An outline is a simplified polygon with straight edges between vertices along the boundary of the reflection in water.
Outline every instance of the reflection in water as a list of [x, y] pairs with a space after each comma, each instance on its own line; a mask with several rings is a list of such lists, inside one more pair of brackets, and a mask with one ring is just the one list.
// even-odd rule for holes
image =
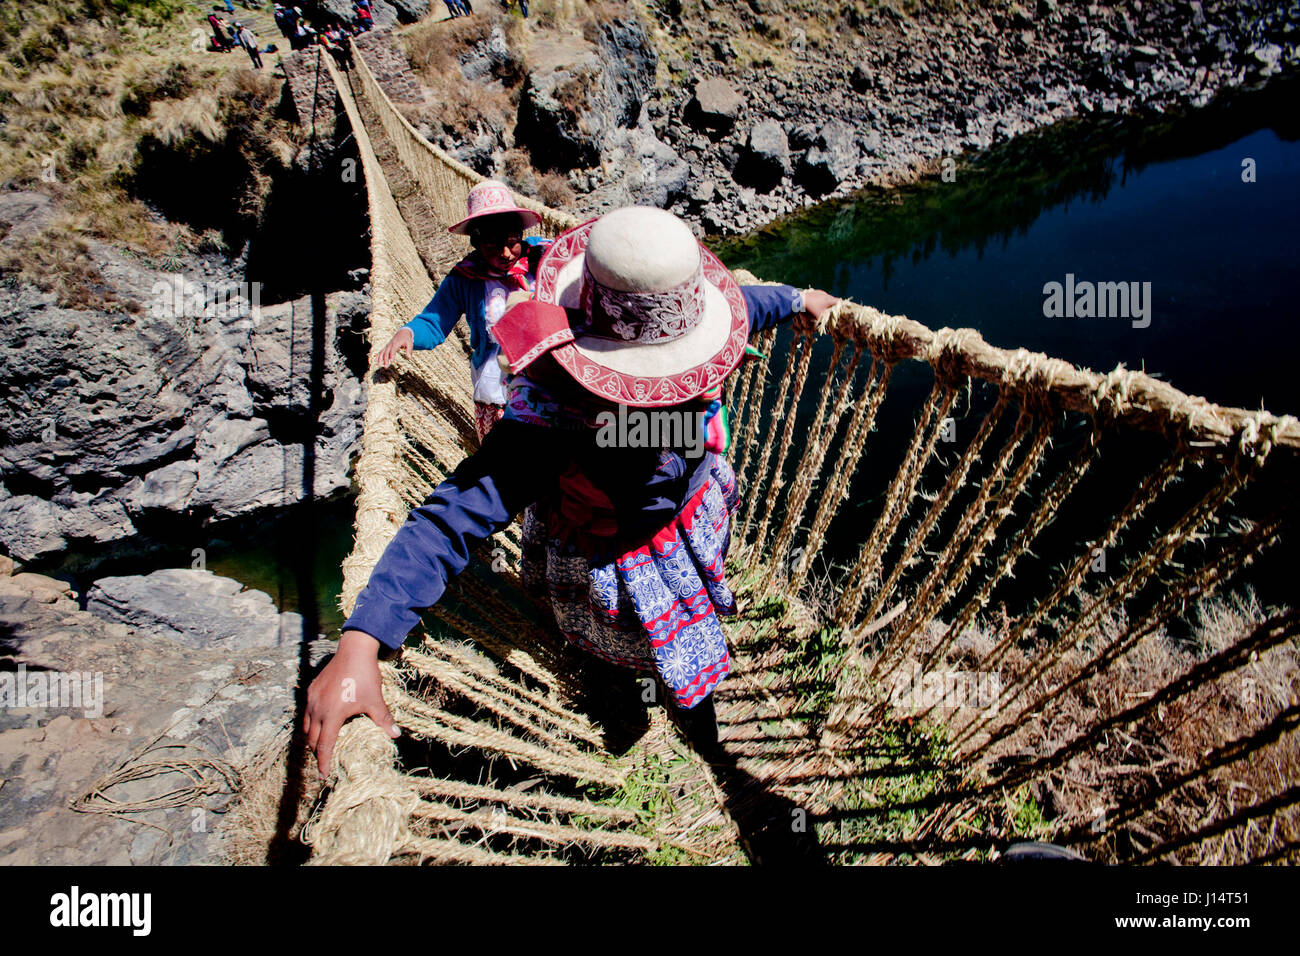
[[[1295, 224], [1300, 207], [1300, 121], [1285, 106], [1296, 90], [1291, 83], [1177, 120], [1076, 122], [1019, 140], [959, 167], [951, 184], [938, 180], [811, 211], [746, 238], [716, 247], [725, 262], [768, 278], [824, 288], [931, 326], [976, 327], [991, 344], [1040, 351], [1097, 369], [1145, 367], [1183, 389], [1225, 403], [1289, 412], [1300, 410], [1300, 392], [1288, 364], [1296, 339], [1290, 282], [1300, 250]], [[1048, 318], [1043, 314], [1044, 284], [1069, 276], [1092, 282], [1151, 282], [1154, 297], [1150, 327], [1137, 327], [1123, 318]], [[1253, 159], [1255, 182], [1243, 182], [1242, 163]]]

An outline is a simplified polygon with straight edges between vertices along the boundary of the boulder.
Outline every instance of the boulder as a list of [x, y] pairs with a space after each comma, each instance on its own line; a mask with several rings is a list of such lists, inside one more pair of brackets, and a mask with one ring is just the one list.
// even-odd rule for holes
[[780, 183], [783, 178], [792, 171], [792, 163], [787, 136], [780, 123], [773, 120], [764, 120], [752, 128], [733, 175], [737, 182], [763, 192], [768, 192]]
[[690, 177], [690, 166], [671, 148], [645, 129], [616, 130], [608, 139], [603, 165], [610, 185], [601, 192], [619, 190], [623, 196], [621, 200], [611, 195], [602, 197], [609, 205], [649, 205], [666, 209], [685, 193]]
[[3, 531], [3, 544], [10, 555], [23, 563], [58, 553], [66, 547], [66, 541], [61, 532], [60, 517], [62, 510], [49, 501], [32, 495], [16, 495], [0, 501], [0, 527]]
[[686, 106], [685, 121], [694, 128], [725, 135], [733, 128], [745, 101], [743, 96], [726, 79], [712, 78], [696, 83], [693, 96]]
[[296, 644], [303, 640], [303, 619], [296, 613], [279, 613], [269, 595], [257, 590], [245, 590], [239, 582], [205, 570], [165, 569], [147, 574], [100, 578], [89, 591], [87, 609], [93, 616], [166, 638], [193, 649], [224, 649], [234, 651]]
[[840, 120], [831, 120], [822, 127], [813, 146], [809, 148], [799, 163], [798, 181], [808, 193], [819, 196], [832, 191], [857, 172], [859, 156], [855, 133], [852, 127]]
[[865, 92], [875, 86], [875, 72], [870, 65], [865, 62], [859, 62], [854, 67], [850, 75], [850, 84], [855, 91]]
[[429, 15], [431, 9], [430, 0], [376, 0], [372, 5], [376, 8], [374, 12], [377, 27], [387, 26], [380, 23], [379, 7], [390, 7], [395, 11], [396, 21], [405, 24], [413, 23]]
[[789, 132], [788, 141], [790, 149], [794, 152], [802, 152], [814, 146], [817, 142], [820, 130], [814, 123], [804, 123], [795, 127]]
[[169, 511], [179, 511], [184, 508], [197, 482], [197, 463], [192, 460], [172, 463], [147, 474], [141, 485], [132, 492], [127, 500], [131, 512], [143, 512], [152, 510]]

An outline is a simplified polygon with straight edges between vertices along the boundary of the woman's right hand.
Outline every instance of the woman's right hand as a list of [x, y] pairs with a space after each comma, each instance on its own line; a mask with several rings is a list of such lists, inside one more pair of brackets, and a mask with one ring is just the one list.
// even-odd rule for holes
[[392, 737], [400, 737], [400, 731], [383, 698], [378, 662], [379, 640], [363, 632], [351, 630], [344, 632], [338, 643], [337, 652], [308, 688], [306, 711], [302, 728], [309, 747], [317, 757], [321, 777], [328, 777], [335, 741], [344, 722], [352, 716], [364, 714]]
[[413, 332], [408, 328], [403, 327], [396, 332], [380, 352], [377, 361], [377, 367], [384, 368], [391, 364], [399, 351], [405, 351], [408, 356], [412, 353], [414, 342]]

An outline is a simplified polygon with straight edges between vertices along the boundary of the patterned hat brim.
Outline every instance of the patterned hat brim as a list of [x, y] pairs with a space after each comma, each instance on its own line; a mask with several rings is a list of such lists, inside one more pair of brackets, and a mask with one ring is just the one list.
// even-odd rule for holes
[[[705, 313], [698, 326], [680, 338], [664, 343], [617, 342], [607, 339], [581, 335], [550, 352], [573, 379], [591, 393], [607, 401], [634, 407], [666, 407], [697, 399], [722, 383], [743, 359], [750, 329], [747, 309], [740, 288], [729, 271], [708, 249], [699, 245], [706, 288]], [[595, 218], [562, 234], [551, 245], [539, 263], [536, 288], [538, 300], [569, 308], [578, 308], [587, 241]]]

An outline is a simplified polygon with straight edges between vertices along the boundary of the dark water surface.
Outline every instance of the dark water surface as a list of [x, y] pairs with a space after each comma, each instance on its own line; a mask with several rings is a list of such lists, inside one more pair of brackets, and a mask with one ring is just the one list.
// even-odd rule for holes
[[309, 627], [314, 621], [317, 632], [336, 636], [344, 618], [337, 604], [342, 585], [342, 562], [352, 548], [354, 499], [350, 498], [297, 506], [272, 515], [234, 521], [210, 529], [193, 529], [153, 543], [149, 550], [112, 556], [69, 554], [61, 564], [44, 571], [69, 581], [83, 598], [93, 582], [101, 577], [148, 573], [165, 568], [192, 568], [201, 557], [205, 569], [269, 594], [281, 610], [302, 613]]
[[[1293, 85], [1250, 96], [1176, 121], [1081, 124], [1048, 131], [955, 168], [955, 183], [934, 182], [811, 212], [714, 248], [729, 266], [747, 269], [764, 278], [824, 289], [934, 327], [971, 327], [993, 345], [1038, 351], [1104, 372], [1119, 364], [1153, 373], [1180, 388], [1222, 404], [1300, 414], [1300, 378], [1295, 367], [1300, 337], [1297, 279], [1300, 256], [1300, 108]], [[1150, 321], [1121, 317], [1045, 317], [1045, 283], [1065, 283], [1068, 273], [1078, 281], [1151, 283]], [[1255, 182], [1243, 182], [1244, 161], [1253, 159]]]
[[[1300, 123], [1295, 84], [1288, 84], [1173, 120], [1164, 117], [1070, 123], [1008, 144], [956, 168], [954, 177], [821, 207], [713, 248], [730, 267], [747, 269], [762, 278], [820, 288], [935, 327], [969, 327], [1000, 348], [1027, 348], [1104, 372], [1123, 364], [1221, 404], [1300, 414], [1300, 330], [1295, 283], [1300, 246]], [[831, 526], [822, 558], [834, 566], [852, 559], [869, 532], [933, 379], [920, 363], [900, 364], [851, 490]], [[1061, 562], [1101, 534], [1135, 488], [1134, 480], [1159, 465], [1161, 445], [1134, 434], [1108, 438], [1107, 450], [1053, 526], [1058, 543], [1017, 567], [1019, 598], [1050, 584]], [[1046, 283], [1125, 282], [1151, 292], [1149, 312], [1089, 317], [1045, 315]], [[1295, 526], [1246, 578], [1268, 601], [1294, 598]], [[1056, 434], [1051, 454], [1064, 461], [1086, 438], [1088, 429], [1078, 422]], [[1206, 490], [1195, 474], [1170, 493], [1165, 520]], [[980, 414], [991, 399], [978, 391], [960, 415]], [[830, 343], [817, 343], [813, 371], [829, 362]], [[816, 395], [805, 394], [796, 421], [810, 420]], [[1276, 503], [1280, 488], [1256, 489], [1259, 504]], [[792, 337], [783, 330], [774, 348], [781, 355]], [[1136, 547], [1152, 526], [1127, 536]]]

